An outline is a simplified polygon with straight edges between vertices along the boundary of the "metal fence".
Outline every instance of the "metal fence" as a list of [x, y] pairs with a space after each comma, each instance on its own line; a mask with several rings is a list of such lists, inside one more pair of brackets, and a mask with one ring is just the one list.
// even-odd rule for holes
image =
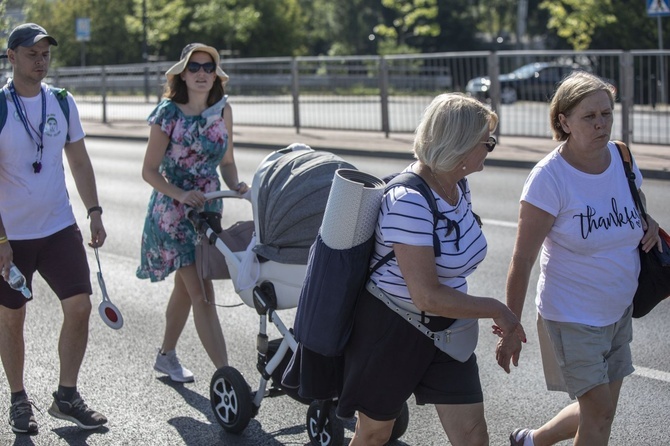
[[[458, 52], [415, 55], [225, 59], [221, 65], [231, 77], [226, 89], [233, 107], [236, 124], [306, 128], [319, 128], [392, 132], [413, 132], [424, 109], [436, 94], [449, 91], [465, 92], [488, 102], [500, 115], [500, 135], [551, 137], [548, 122], [548, 100], [557, 83], [568, 73], [576, 69], [587, 70], [608, 80], [618, 89], [613, 136], [627, 142], [670, 145], [670, 115], [668, 79], [669, 51], [503, 51], [497, 52]], [[163, 74], [174, 62], [157, 62], [148, 64], [52, 69], [50, 82], [71, 91], [79, 105], [82, 119], [106, 122], [134, 120], [144, 120], [160, 98], [165, 79]]]

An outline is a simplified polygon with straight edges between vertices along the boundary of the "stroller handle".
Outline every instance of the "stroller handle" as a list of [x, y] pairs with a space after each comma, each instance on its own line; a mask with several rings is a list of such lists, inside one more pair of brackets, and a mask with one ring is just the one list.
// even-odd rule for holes
[[239, 194], [237, 191], [231, 190], [222, 190], [210, 192], [204, 194], [206, 201], [222, 198], [234, 198], [245, 199], [250, 200], [251, 194], [251, 189], [243, 194]]
[[[251, 202], [251, 188], [243, 194], [239, 194], [237, 191], [231, 190], [222, 190], [210, 192], [204, 194], [206, 201], [225, 198], [232, 198], [245, 199]], [[185, 206], [186, 210], [186, 217], [191, 221], [195, 228], [199, 231], [203, 230], [204, 224], [208, 224], [207, 219], [199, 214], [202, 209], [193, 208], [189, 206]]]

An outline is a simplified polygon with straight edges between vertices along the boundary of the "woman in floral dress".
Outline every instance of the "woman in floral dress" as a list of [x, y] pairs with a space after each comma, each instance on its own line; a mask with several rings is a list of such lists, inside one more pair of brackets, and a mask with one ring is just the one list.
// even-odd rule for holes
[[150, 199], [142, 237], [141, 264], [136, 273], [139, 278], [161, 281], [174, 271], [174, 286], [166, 311], [166, 323], [163, 341], [156, 358], [154, 369], [167, 375], [175, 382], [193, 382], [193, 374], [181, 365], [175, 351], [177, 342], [182, 332], [192, 307], [196, 330], [204, 348], [217, 369], [228, 365], [225, 341], [216, 310], [212, 282], [205, 279], [203, 289], [195, 267], [195, 248], [197, 233], [185, 215], [186, 207], [203, 208], [208, 211], [221, 212], [221, 202], [205, 202], [205, 193], [219, 190], [221, 185], [216, 168], [219, 167], [223, 180], [230, 189], [244, 194], [249, 188], [244, 182], [239, 182], [233, 153], [232, 110], [224, 93], [224, 86], [229, 77], [221, 69], [217, 49], [198, 43], [191, 43], [183, 49], [180, 61], [166, 72], [167, 82], [162, 100], [148, 118], [150, 134], [142, 170], [143, 179], [154, 188]]

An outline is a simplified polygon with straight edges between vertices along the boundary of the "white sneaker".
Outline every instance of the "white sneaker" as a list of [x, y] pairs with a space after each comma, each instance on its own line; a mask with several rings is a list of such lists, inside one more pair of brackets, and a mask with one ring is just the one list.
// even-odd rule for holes
[[194, 376], [191, 371], [182, 366], [178, 358], [177, 358], [175, 350], [169, 351], [162, 355], [159, 349], [154, 366], [154, 370], [168, 375], [172, 381], [183, 383], [188, 382], [194, 382]]

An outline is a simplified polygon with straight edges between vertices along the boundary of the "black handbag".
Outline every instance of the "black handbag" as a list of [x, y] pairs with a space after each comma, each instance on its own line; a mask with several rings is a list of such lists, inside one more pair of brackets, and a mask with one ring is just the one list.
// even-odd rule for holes
[[[641, 267], [638, 282], [638, 286], [633, 301], [633, 318], [639, 318], [646, 315], [659, 303], [670, 295], [670, 237], [664, 229], [659, 228], [662, 245], [662, 253], [653, 247], [649, 252], [643, 251], [640, 246], [639, 252]], [[616, 141], [616, 145], [623, 162], [629, 186], [635, 203], [642, 218], [646, 221], [647, 217], [645, 209], [639, 195], [635, 180], [635, 175], [632, 169], [632, 156], [628, 147], [624, 143]]]

